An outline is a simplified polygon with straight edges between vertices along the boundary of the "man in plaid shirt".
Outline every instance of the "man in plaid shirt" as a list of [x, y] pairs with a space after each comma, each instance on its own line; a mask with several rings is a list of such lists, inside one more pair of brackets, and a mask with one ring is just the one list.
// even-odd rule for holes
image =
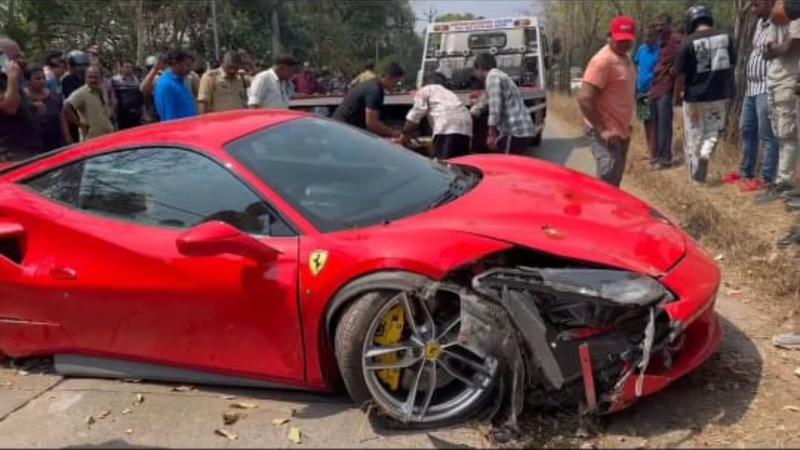
[[457, 95], [445, 87], [447, 81], [444, 75], [437, 72], [426, 77], [425, 85], [416, 93], [413, 106], [406, 116], [406, 121], [403, 131], [403, 140], [409, 139], [416, 133], [423, 118], [428, 117], [432, 127], [434, 156], [438, 159], [444, 159], [465, 155], [469, 152], [472, 133], [472, 117]]
[[473, 65], [475, 76], [485, 83], [485, 93], [471, 111], [474, 116], [480, 116], [488, 107], [488, 126], [487, 145], [491, 151], [518, 154], [523, 154], [534, 136], [534, 125], [520, 92], [513, 80], [506, 74], [496, 68], [496, 58], [487, 52], [476, 55]]

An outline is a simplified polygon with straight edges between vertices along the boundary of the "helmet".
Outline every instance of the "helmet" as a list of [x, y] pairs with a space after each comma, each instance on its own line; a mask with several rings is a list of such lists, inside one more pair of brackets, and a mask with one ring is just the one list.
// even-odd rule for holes
[[694, 32], [697, 21], [704, 20], [713, 25], [713, 16], [710, 9], [703, 5], [694, 5], [689, 8], [686, 13], [686, 30], [687, 34]]
[[68, 53], [66, 58], [69, 66], [72, 67], [82, 65], [89, 65], [90, 61], [88, 55], [82, 51], [78, 50], [73, 50]]

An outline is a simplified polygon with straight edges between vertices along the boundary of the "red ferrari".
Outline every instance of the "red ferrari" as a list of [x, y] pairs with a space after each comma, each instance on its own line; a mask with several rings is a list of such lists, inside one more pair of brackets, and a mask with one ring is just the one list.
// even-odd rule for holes
[[699, 366], [717, 349], [721, 333], [713, 307], [720, 279], [718, 268], [693, 240], [648, 205], [591, 177], [535, 159], [502, 155], [474, 155], [446, 162], [432, 161], [351, 127], [302, 113], [240, 111], [153, 125], [109, 135], [5, 167], [0, 173], [0, 354], [15, 358], [53, 355], [56, 371], [65, 375], [137, 378], [199, 383], [333, 390], [342, 383], [357, 404], [374, 403], [382, 414], [407, 425], [434, 426], [463, 420], [507, 406], [516, 415], [522, 405], [582, 405], [598, 413], [614, 412], [664, 387]]

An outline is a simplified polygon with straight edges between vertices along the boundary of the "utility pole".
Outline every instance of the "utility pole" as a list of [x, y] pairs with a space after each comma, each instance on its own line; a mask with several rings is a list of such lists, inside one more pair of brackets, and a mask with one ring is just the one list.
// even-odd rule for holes
[[211, 7], [213, 26], [213, 34], [214, 42], [215, 58], [218, 62], [220, 57], [219, 52], [219, 45], [218, 26], [216, 6], [216, 0], [211, 0]]

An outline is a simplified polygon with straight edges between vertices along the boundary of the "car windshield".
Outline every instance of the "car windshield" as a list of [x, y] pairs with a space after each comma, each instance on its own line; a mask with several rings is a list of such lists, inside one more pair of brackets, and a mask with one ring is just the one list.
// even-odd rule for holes
[[463, 194], [477, 183], [478, 176], [475, 172], [458, 166], [433, 161], [353, 127], [322, 118], [304, 118], [271, 127], [233, 142], [225, 150], [268, 184], [321, 231], [328, 232], [389, 222], [418, 213], [452, 200]]

